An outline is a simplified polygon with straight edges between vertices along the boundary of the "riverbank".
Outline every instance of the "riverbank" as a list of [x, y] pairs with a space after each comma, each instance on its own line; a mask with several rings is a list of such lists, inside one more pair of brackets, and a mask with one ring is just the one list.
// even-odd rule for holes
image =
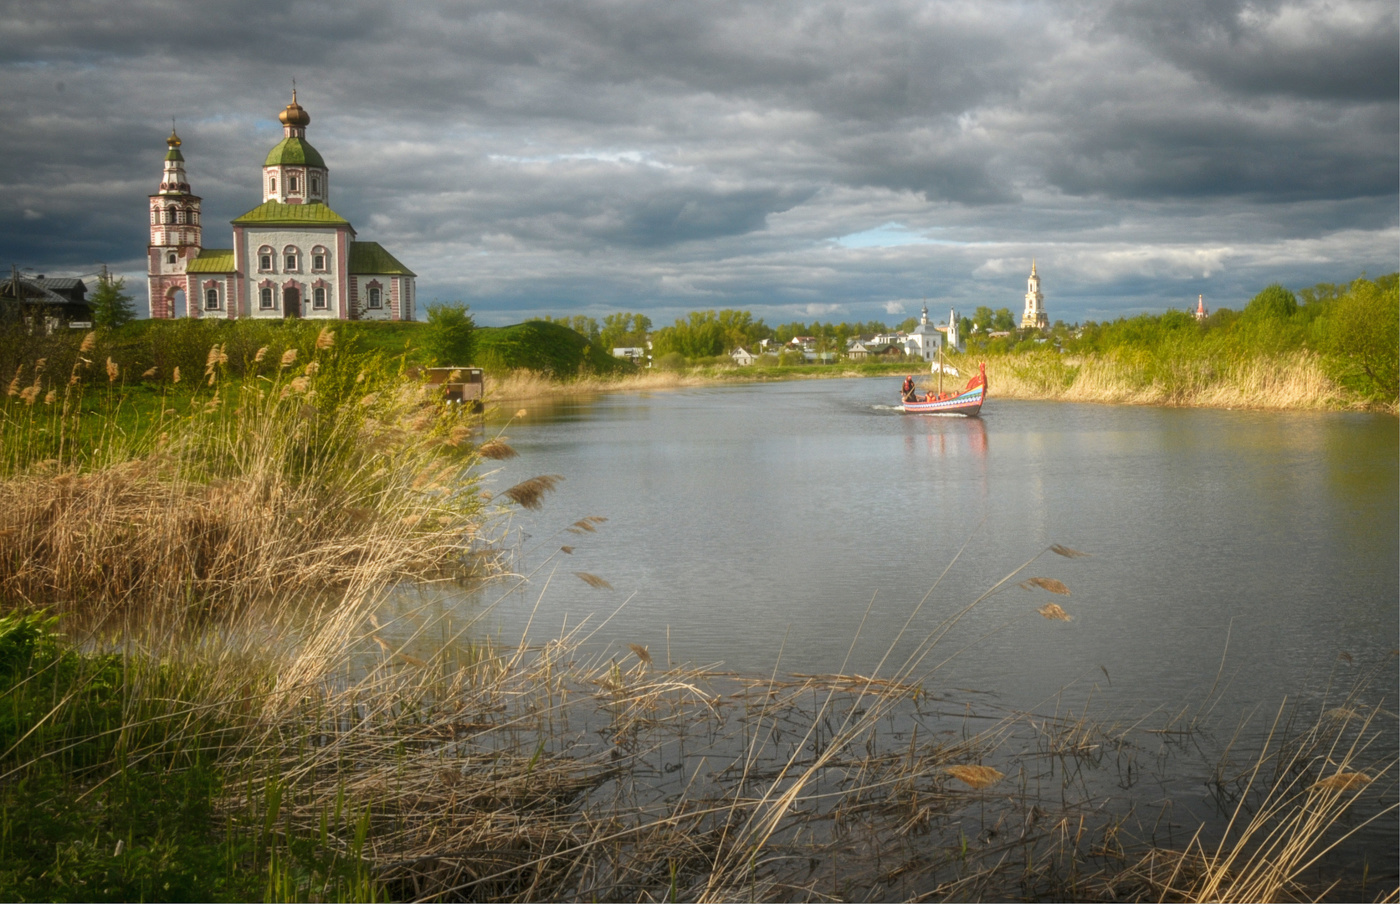
[[[1348, 391], [1331, 378], [1321, 358], [1305, 353], [1222, 362], [1204, 359], [1181, 359], [1165, 365], [1151, 358], [1069, 356], [1051, 350], [1013, 355], [999, 354], [980, 358], [974, 353], [951, 356], [947, 361], [964, 374], [973, 372], [980, 360], [986, 363], [992, 403], [997, 398], [1032, 400], [1231, 409], [1365, 411], [1396, 415], [1400, 406], [1374, 404]], [[706, 385], [816, 379], [865, 378], [894, 380], [891, 396], [897, 396], [897, 381], [912, 371], [922, 386], [933, 381], [919, 361], [894, 363], [766, 368], [712, 365], [680, 371], [648, 371], [620, 377], [582, 377], [556, 381], [534, 371], [514, 371], [489, 377], [489, 396], [506, 407], [567, 393], [660, 391]], [[960, 378], [944, 377], [956, 384]]]

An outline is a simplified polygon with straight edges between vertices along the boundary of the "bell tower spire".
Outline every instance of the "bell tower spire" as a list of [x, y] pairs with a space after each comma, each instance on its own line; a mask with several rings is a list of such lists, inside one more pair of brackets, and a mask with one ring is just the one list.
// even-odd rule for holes
[[1040, 290], [1040, 281], [1037, 274], [1035, 261], [1033, 257], [1032, 267], [1028, 280], [1025, 298], [1025, 306], [1021, 322], [1021, 329], [1046, 329], [1049, 325], [1048, 316], [1044, 310], [1043, 305], [1044, 297]]
[[150, 292], [150, 315], [154, 318], [167, 318], [175, 316], [174, 300], [177, 292], [186, 291], [186, 265], [200, 254], [202, 246], [201, 198], [193, 195], [186, 174], [181, 140], [172, 123], [172, 132], [166, 140], [167, 147], [158, 191], [149, 196], [149, 208], [148, 281]]

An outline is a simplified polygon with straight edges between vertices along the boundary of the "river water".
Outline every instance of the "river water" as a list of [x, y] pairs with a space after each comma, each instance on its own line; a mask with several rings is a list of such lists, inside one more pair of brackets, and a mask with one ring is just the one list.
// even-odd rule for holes
[[[1221, 740], [1171, 780], [1193, 794], [1241, 723], [1245, 740], [1260, 741], [1280, 706], [1334, 707], [1360, 679], [1371, 677], [1353, 705], [1383, 708], [1381, 761], [1394, 756], [1400, 566], [1399, 435], [1395, 418], [1362, 414], [1201, 410], [1011, 401], [991, 398], [979, 419], [910, 416], [895, 408], [898, 380], [846, 379], [698, 388], [655, 393], [561, 396], [487, 432], [502, 430], [521, 457], [494, 465], [485, 486], [496, 492], [540, 473], [564, 477], [539, 511], [513, 515], [505, 537], [529, 583], [511, 594], [496, 590], [451, 604], [478, 610], [482, 631], [542, 643], [584, 623], [595, 647], [623, 659], [630, 643], [645, 645], [659, 661], [751, 672], [890, 674], [953, 616], [1032, 557], [1040, 556], [1015, 578], [1051, 577], [1068, 587], [1069, 596], [1009, 584], [962, 615], [910, 674], [928, 685], [972, 694], [1008, 711], [1087, 713], [1095, 718], [1170, 727], [1181, 713], [1209, 714]], [[1394, 814], [1368, 842], [1394, 851]], [[1036, 609], [1057, 602], [1073, 620], [1043, 619]], [[1044, 551], [1054, 543], [1090, 554], [1076, 559]], [[607, 518], [591, 531], [569, 526], [586, 517]], [[574, 573], [597, 575], [614, 589], [593, 587]], [[1393, 771], [1382, 797], [1395, 798]]]

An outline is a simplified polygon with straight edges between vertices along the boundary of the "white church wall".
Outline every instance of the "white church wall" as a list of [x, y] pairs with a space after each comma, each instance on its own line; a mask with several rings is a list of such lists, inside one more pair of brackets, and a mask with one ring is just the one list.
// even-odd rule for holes
[[[338, 259], [335, 229], [258, 229], [248, 228], [243, 231], [243, 246], [240, 250], [245, 265], [247, 293], [246, 301], [249, 317], [274, 319], [283, 317], [283, 290], [294, 282], [301, 300], [301, 316], [311, 319], [338, 319], [338, 300], [337, 289], [346, 263]], [[323, 270], [314, 269], [312, 253], [317, 247], [325, 249], [326, 265]], [[261, 305], [261, 289], [270, 282], [273, 289], [273, 303], [269, 309]], [[264, 247], [272, 249], [272, 268], [267, 270], [261, 269], [260, 252]], [[325, 308], [314, 307], [314, 290], [318, 287], [325, 289]], [[289, 247], [296, 251], [296, 268], [289, 271], [286, 266], [286, 252]]]

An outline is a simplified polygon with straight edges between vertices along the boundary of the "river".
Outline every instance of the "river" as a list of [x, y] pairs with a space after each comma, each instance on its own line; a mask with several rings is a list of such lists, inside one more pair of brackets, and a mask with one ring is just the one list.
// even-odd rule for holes
[[[1241, 724], [1243, 740], [1259, 744], [1280, 706], [1320, 713], [1362, 682], [1354, 707], [1383, 709], [1381, 761], [1394, 758], [1400, 587], [1400, 434], [1392, 417], [1363, 414], [1173, 409], [1000, 400], [993, 394], [979, 419], [910, 416], [894, 407], [898, 379], [842, 379], [554, 398], [487, 432], [501, 430], [521, 457], [492, 465], [485, 486], [496, 492], [539, 473], [564, 477], [539, 511], [520, 511], [503, 530], [527, 585], [449, 603], [480, 611], [479, 630], [540, 643], [584, 624], [594, 647], [622, 659], [638, 643], [661, 661], [756, 673], [891, 673], [952, 616], [1035, 556], [1015, 580], [962, 615], [910, 674], [933, 687], [977, 694], [1005, 711], [1086, 713], [1096, 719], [1170, 727], [1185, 713], [1209, 716], [1217, 738], [1201, 745], [1197, 765], [1176, 770], [1165, 780], [1179, 792], [1195, 795]], [[1366, 837], [1394, 868], [1394, 813]], [[1070, 595], [1016, 585], [1031, 576], [1060, 580]], [[1043, 619], [1036, 609], [1053, 601], [1071, 621]], [[1070, 559], [1045, 550], [1055, 543], [1089, 555]], [[586, 584], [579, 572], [604, 579], [612, 590]], [[1396, 797], [1393, 770], [1382, 798]]]

